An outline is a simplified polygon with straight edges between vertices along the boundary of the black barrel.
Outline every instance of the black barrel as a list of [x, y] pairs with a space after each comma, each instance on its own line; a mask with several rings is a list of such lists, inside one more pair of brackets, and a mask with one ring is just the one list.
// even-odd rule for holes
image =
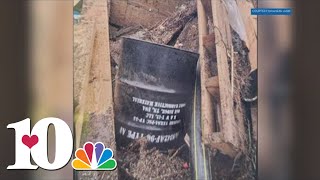
[[190, 122], [192, 114], [193, 96], [196, 74], [196, 67], [199, 55], [198, 54], [166, 46], [129, 38], [122, 38], [122, 55], [116, 80], [115, 89], [115, 119], [116, 141], [118, 147], [125, 147], [135, 139], [146, 137], [149, 143], [149, 147], [157, 147], [160, 149], [166, 149], [175, 148], [181, 145], [186, 132], [186, 128]]

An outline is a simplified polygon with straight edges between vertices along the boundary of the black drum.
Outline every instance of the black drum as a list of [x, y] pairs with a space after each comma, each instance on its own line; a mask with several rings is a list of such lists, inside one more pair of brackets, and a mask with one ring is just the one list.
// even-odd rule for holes
[[179, 147], [183, 142], [187, 126], [191, 119], [193, 104], [193, 97], [196, 75], [196, 67], [199, 55], [198, 54], [166, 46], [129, 38], [123, 38], [122, 43], [122, 56], [116, 80], [114, 96], [115, 106], [115, 122], [116, 142], [118, 147], [125, 147], [134, 140], [145, 136], [149, 143], [149, 147], [156, 147], [160, 149], [169, 149]]

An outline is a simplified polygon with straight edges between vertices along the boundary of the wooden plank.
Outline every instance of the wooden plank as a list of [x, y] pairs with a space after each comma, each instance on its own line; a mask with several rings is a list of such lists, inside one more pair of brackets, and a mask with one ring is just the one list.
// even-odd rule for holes
[[195, 18], [197, 13], [197, 10], [194, 2], [184, 3], [185, 8], [183, 8], [179, 10], [171, 17], [166, 18], [166, 19], [154, 28], [152, 28], [149, 32], [151, 36], [151, 41], [156, 43], [163, 44], [168, 44], [174, 37], [177, 33], [181, 32], [188, 22]]
[[249, 52], [249, 59], [251, 67], [251, 70], [257, 69], [257, 16], [254, 16], [250, 14], [251, 7], [252, 8], [254, 8], [254, 5], [250, 2], [239, 0], [237, 0], [238, 7], [244, 23], [244, 27], [246, 32], [246, 37], [247, 37], [245, 41], [247, 48], [248, 46]]
[[89, 82], [90, 69], [92, 60], [93, 48], [95, 33], [95, 23], [88, 21], [83, 21], [78, 25], [74, 25], [74, 91], [75, 115], [74, 119], [76, 140], [76, 147], [79, 147], [82, 128], [85, 116], [87, 95], [88, 86]]
[[[94, 18], [97, 20], [96, 29], [96, 35], [95, 39], [93, 57], [90, 74], [90, 81], [89, 85], [88, 94], [87, 107], [88, 113], [103, 114], [107, 113], [112, 106], [113, 108], [112, 88], [111, 68], [110, 61], [109, 36], [109, 30], [108, 11], [107, 2], [103, 0], [87, 0], [85, 5], [89, 5], [87, 10], [85, 16], [89, 18]], [[114, 124], [113, 123], [113, 116], [112, 118], [110, 123]], [[113, 113], [113, 110], [110, 112]], [[110, 129], [111, 131], [114, 129]]]
[[174, 47], [185, 50], [195, 52], [197, 53], [199, 48], [198, 33], [198, 19], [196, 18], [186, 24], [185, 27], [179, 36], [176, 43]]
[[223, 134], [224, 139], [226, 142], [230, 142], [233, 146], [238, 147], [242, 146], [241, 140], [240, 140], [237, 128], [239, 128], [235, 120], [234, 112], [233, 107], [233, 97], [231, 84], [230, 79], [231, 76], [229, 72], [228, 59], [228, 54], [230, 51], [232, 45], [229, 41], [231, 35], [230, 32], [230, 28], [228, 19], [226, 15], [226, 10], [221, 1], [213, 0], [211, 1], [212, 7], [213, 19], [214, 31], [216, 43], [216, 52], [218, 72], [219, 85], [220, 95], [221, 113], [222, 123], [220, 127]]
[[94, 53], [92, 65], [90, 75], [89, 95], [88, 102], [88, 111], [91, 113], [105, 113], [112, 105], [113, 100], [112, 97], [112, 86], [111, 69], [110, 60], [109, 39], [108, 26], [104, 24], [97, 24], [97, 33], [94, 48]]
[[202, 128], [203, 132], [202, 130], [203, 141], [206, 142], [207, 138], [212, 134], [214, 127], [213, 107], [212, 105], [211, 96], [209, 92], [207, 91], [205, 83], [206, 81], [211, 75], [207, 57], [206, 57], [205, 53], [204, 40], [203, 42], [204, 37], [208, 35], [208, 29], [207, 25], [208, 21], [206, 13], [205, 8], [202, 1], [201, 0], [197, 0], [198, 21], [199, 37], [199, 52], [200, 56], [199, 59], [200, 63], [201, 81], [201, 110]]
[[108, 8], [107, 1], [101, 0], [88, 0], [84, 1], [83, 14], [83, 18], [91, 20], [92, 19], [96, 20], [96, 32], [94, 44], [93, 49], [93, 54], [91, 66], [90, 71], [88, 91], [87, 95], [86, 110], [89, 114], [100, 114], [111, 113], [112, 118], [110, 123], [114, 124], [113, 123], [113, 109], [112, 86], [111, 69], [110, 60], [109, 37], [109, 29], [108, 12]]
[[[83, 6], [83, 18], [86, 20], [95, 20], [96, 24], [96, 31], [93, 50], [92, 60], [89, 77], [89, 82], [86, 103], [86, 112], [88, 116], [88, 121], [83, 125], [80, 143], [81, 145], [88, 141], [95, 142], [100, 142], [104, 143], [105, 147], [111, 148], [116, 156], [113, 108], [112, 81], [109, 42], [109, 28], [108, 5], [107, 0], [85, 0]], [[117, 171], [113, 171], [108, 173], [99, 172], [95, 171], [89, 172], [78, 172], [77, 175], [80, 179], [117, 179]]]

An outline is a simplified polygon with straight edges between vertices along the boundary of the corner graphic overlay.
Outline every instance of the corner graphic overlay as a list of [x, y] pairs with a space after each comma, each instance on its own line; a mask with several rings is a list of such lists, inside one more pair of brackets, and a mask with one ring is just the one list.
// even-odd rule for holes
[[84, 144], [83, 148], [80, 148], [76, 150], [75, 154], [76, 158], [72, 161], [72, 167], [76, 170], [88, 170], [86, 171], [99, 170], [110, 171], [115, 169], [117, 167], [117, 163], [115, 159], [111, 158], [113, 157], [113, 151], [109, 148], [105, 148], [104, 144], [100, 142], [98, 142], [94, 144], [92, 142], [88, 142]]

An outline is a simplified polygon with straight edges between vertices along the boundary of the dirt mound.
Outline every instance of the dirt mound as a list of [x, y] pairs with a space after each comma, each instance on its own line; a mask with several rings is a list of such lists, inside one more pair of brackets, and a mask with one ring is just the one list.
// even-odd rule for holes
[[163, 153], [158, 150], [154, 149], [147, 149], [147, 139], [140, 139], [135, 142], [131, 144], [128, 148], [118, 151], [119, 167], [118, 165], [119, 171], [120, 179], [167, 179], [184, 180], [191, 179], [191, 174], [186, 161], [181, 157], [183, 153], [186, 153], [182, 147], [175, 151], [170, 151], [173, 153]]

